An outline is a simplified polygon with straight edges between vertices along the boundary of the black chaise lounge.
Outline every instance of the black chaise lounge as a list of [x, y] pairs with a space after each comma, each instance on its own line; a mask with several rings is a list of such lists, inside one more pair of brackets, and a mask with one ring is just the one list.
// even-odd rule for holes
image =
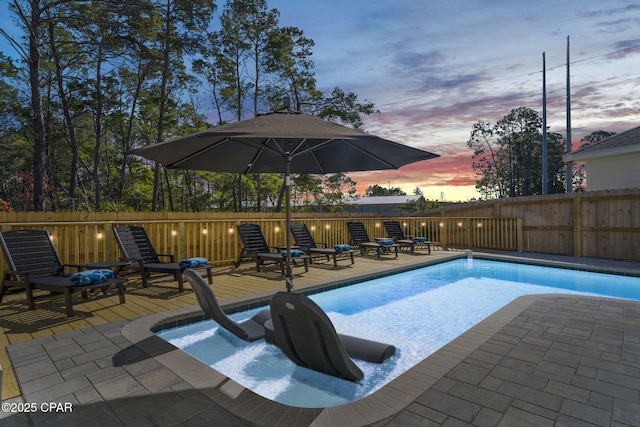
[[394, 346], [349, 336], [337, 334], [332, 323], [323, 310], [314, 302], [303, 294], [284, 292], [278, 292], [271, 298], [271, 322], [266, 322], [265, 327], [272, 326], [274, 343], [297, 365], [330, 375], [353, 381], [359, 381], [365, 376], [349, 356], [379, 364], [396, 353]]
[[399, 222], [397, 221], [384, 221], [384, 226], [388, 236], [394, 240], [401, 248], [409, 248], [411, 253], [413, 253], [416, 246], [426, 246], [430, 255], [431, 251], [431, 242], [425, 238], [406, 236], [403, 231]]
[[270, 319], [270, 313], [269, 309], [263, 310], [250, 319], [241, 322], [237, 322], [232, 319], [222, 310], [212, 289], [195, 270], [190, 269], [186, 269], [183, 274], [193, 289], [199, 304], [205, 315], [212, 319], [225, 329], [237, 336], [239, 338], [251, 342], [261, 339], [265, 337], [265, 332], [264, 323]]
[[[184, 269], [175, 259], [175, 255], [171, 254], [157, 254], [144, 228], [139, 226], [119, 226], [113, 227], [113, 231], [123, 255], [123, 260], [131, 264], [124, 269], [129, 269], [140, 272], [142, 281], [143, 287], [148, 287], [147, 277], [151, 272], [172, 274], [177, 282], [180, 291], [184, 291], [182, 273]], [[212, 269], [217, 265], [207, 263], [196, 268], [199, 269], [206, 269], [209, 283], [212, 284]], [[160, 257], [168, 259], [168, 261], [161, 261]]]
[[334, 267], [338, 267], [338, 257], [341, 255], [349, 256], [352, 264], [354, 264], [354, 255], [355, 251], [351, 249], [343, 250], [336, 250], [335, 247], [328, 247], [326, 242], [315, 242], [305, 223], [291, 223], [290, 230], [292, 235], [297, 246], [306, 253], [311, 256], [315, 254], [326, 256], [327, 260], [333, 259]]
[[[268, 245], [260, 226], [257, 224], [237, 224], [237, 230], [243, 246], [235, 265], [237, 269], [243, 259], [248, 258], [255, 261], [257, 273], [261, 271], [261, 267], [265, 261], [276, 262], [279, 266], [283, 277], [285, 274], [285, 260], [282, 247], [273, 247], [277, 252], [272, 252], [272, 247]], [[308, 271], [308, 265], [310, 256], [306, 255], [296, 256], [296, 259], [301, 259], [304, 263], [305, 271]]]
[[80, 265], [63, 264], [48, 232], [44, 230], [11, 230], [0, 233], [0, 241], [8, 267], [5, 273], [0, 286], [0, 303], [7, 289], [14, 287], [25, 289], [29, 309], [35, 309], [33, 291], [37, 289], [53, 293], [64, 294], [66, 306], [66, 313], [68, 317], [73, 317], [73, 305], [72, 294], [78, 292], [82, 293], [83, 298], [87, 298], [89, 290], [101, 289], [106, 293], [109, 288], [113, 286], [117, 287], [120, 304], [125, 303], [125, 279], [115, 277], [105, 281], [83, 285], [76, 285], [71, 280], [71, 275], [65, 273], [65, 267], [74, 267], [79, 271], [84, 268]]
[[362, 255], [363, 255], [370, 250], [375, 250], [378, 258], [384, 253], [395, 253], [395, 257], [398, 258], [398, 253], [399, 245], [392, 241], [386, 241], [378, 239], [380, 241], [371, 241], [362, 222], [356, 221], [350, 221], [346, 223], [351, 239], [352, 245], [359, 247]]

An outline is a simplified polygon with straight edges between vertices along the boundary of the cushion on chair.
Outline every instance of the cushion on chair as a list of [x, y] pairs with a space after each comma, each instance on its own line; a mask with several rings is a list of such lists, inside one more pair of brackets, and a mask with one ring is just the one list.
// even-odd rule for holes
[[203, 266], [208, 264], [208, 260], [207, 258], [197, 257], [193, 257], [195, 258], [191, 258], [180, 260], [178, 265], [182, 268], [195, 268]]
[[97, 269], [93, 270], [87, 270], [75, 273], [70, 276], [71, 282], [76, 285], [87, 285], [100, 283], [105, 282], [115, 276], [114, 272], [109, 269]]
[[[296, 249], [292, 249], [291, 252], [291, 257], [294, 258], [299, 257], [305, 255], [305, 253], [301, 250]], [[285, 258], [286, 257], [287, 251], [282, 251], [281, 253], [283, 258]]]
[[343, 252], [352, 250], [352, 248], [350, 245], [346, 244], [339, 244], [334, 246], [334, 251], [335, 249], [336, 253], [341, 253]]
[[389, 246], [393, 245], [395, 243], [393, 239], [377, 239], [377, 241], [380, 245]]
[[412, 238], [413, 242], [418, 243], [423, 243], [427, 242], [427, 239], [424, 237], [414, 237]]

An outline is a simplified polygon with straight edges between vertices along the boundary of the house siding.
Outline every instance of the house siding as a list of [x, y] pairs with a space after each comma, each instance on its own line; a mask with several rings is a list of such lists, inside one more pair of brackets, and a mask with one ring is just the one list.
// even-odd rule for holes
[[623, 155], [598, 158], [585, 161], [587, 176], [587, 190], [591, 191], [615, 189], [636, 188], [640, 188], [640, 152]]

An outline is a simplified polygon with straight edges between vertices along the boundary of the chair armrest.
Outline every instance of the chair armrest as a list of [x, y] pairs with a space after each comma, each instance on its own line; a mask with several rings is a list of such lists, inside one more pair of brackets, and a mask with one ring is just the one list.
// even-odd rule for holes
[[77, 271], [81, 271], [84, 270], [85, 266], [82, 264], [63, 264], [62, 267], [73, 267], [77, 269]]
[[316, 246], [323, 246], [321, 247], [326, 248], [328, 247], [328, 243], [326, 242], [315, 242], [316, 244]]
[[175, 255], [173, 254], [155, 254], [159, 257], [167, 257], [169, 258], [171, 262], [175, 262]]
[[129, 262], [132, 264], [138, 264], [138, 266], [140, 269], [144, 268], [144, 260], [141, 258], [133, 258], [123, 257], [120, 259], [124, 262]]

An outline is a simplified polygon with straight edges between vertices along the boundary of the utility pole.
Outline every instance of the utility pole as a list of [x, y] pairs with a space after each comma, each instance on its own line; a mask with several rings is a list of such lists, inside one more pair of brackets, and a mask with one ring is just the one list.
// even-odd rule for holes
[[542, 53], [543, 65], [543, 108], [542, 141], [542, 194], [547, 196], [548, 192], [548, 164], [547, 141], [547, 131], [546, 90], [546, 69], [545, 52]]
[[[566, 76], [567, 84], [566, 109], [567, 109], [566, 116], [566, 153], [570, 153], [572, 150], [571, 119], [571, 109], [570, 86], [570, 40], [568, 35], [567, 38], [567, 63], [566, 68], [567, 72]], [[566, 189], [567, 193], [572, 193], [572, 163], [570, 160], [566, 165]]]

